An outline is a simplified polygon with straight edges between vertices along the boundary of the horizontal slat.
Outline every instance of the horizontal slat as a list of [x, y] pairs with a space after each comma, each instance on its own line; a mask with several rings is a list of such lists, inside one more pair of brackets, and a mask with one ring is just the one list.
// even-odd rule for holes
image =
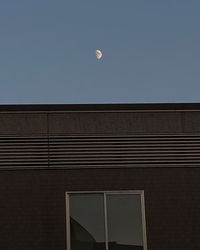
[[[157, 164], [162, 163], [166, 164], [172, 163], [170, 164], [181, 163], [196, 163], [196, 161], [195, 160], [185, 161], [186, 160], [178, 161], [170, 160], [167, 162], [158, 160], [150, 161], [144, 160], [142, 161], [135, 161], [134, 164], [144, 164], [144, 163], [148, 165], [149, 164]], [[98, 161], [82, 161], [81, 163], [77, 161], [78, 162], [71, 161], [68, 162], [69, 166], [74, 165], [86, 165], [90, 166], [94, 164], [109, 164], [109, 163], [110, 162], [104, 161], [100, 161], [96, 160]], [[133, 164], [133, 162], [131, 161], [119, 160], [121, 161], [116, 160], [118, 161], [112, 161], [110, 164]], [[66, 165], [66, 162], [64, 161], [59, 161], [59, 165], [58, 162], [52, 162], [52, 164], [59, 166], [60, 164], [62, 165]]]
[[50, 166], [58, 166], [62, 165], [67, 166], [90, 166], [101, 165], [99, 166], [108, 165], [124, 165], [146, 164], [146, 166], [154, 164], [158, 165], [161, 164], [177, 164], [186, 163], [191, 164], [195, 163], [200, 165], [200, 136], [183, 135], [179, 136], [175, 135], [144, 135], [138, 136], [135, 136], [92, 136], [68, 136], [70, 137], [52, 136], [49, 139], [49, 156]]
[[56, 167], [74, 167], [78, 166], [87, 167], [104, 166], [108, 167], [119, 166], [134, 166], [138, 165], [149, 166], [159, 166], [190, 165], [200, 166], [200, 135], [153, 135], [119, 136], [97, 136], [93, 135], [55, 136], [51, 135], [48, 137], [13, 137], [9, 136], [0, 137], [0, 167], [10, 167], [15, 166], [20, 167]]
[[0, 167], [11, 167], [15, 166], [22, 167], [40, 167], [49, 166], [49, 158], [48, 154], [49, 148], [48, 141], [48, 137], [7, 137], [3, 136], [5, 137], [0, 137]]

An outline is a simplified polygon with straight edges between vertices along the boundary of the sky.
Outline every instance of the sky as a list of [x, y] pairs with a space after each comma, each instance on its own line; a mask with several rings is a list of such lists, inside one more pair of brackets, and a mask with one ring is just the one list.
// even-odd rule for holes
[[[200, 102], [200, 0], [194, 0], [75, 0], [0, 0], [0, 104], [16, 104], [93, 103], [155, 103], [178, 102]], [[104, 55], [100, 60], [96, 60], [95, 49], [100, 49]]]

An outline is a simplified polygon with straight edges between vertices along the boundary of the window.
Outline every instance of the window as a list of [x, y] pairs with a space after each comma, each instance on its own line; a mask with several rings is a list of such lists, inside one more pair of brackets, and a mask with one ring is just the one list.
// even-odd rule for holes
[[66, 212], [67, 234], [67, 250], [146, 250], [146, 234], [145, 225], [144, 202], [144, 191], [107, 192], [74, 192], [66, 193]]

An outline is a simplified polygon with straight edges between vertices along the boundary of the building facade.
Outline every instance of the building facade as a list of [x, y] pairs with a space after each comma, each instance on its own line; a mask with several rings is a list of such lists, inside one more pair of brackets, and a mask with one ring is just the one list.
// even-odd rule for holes
[[99, 250], [134, 250], [138, 249], [159, 250], [193, 250], [200, 249], [200, 104], [103, 104], [99, 105], [0, 105], [0, 249], [7, 250]]

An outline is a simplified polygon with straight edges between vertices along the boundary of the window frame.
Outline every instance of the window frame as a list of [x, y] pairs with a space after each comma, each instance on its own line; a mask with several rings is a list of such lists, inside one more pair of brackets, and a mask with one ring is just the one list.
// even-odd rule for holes
[[143, 250], [147, 250], [147, 243], [146, 226], [145, 207], [144, 190], [120, 190], [116, 191], [117, 190], [113, 191], [69, 191], [65, 192], [66, 213], [66, 241], [67, 239], [66, 246], [66, 250], [71, 250], [70, 233], [70, 213], [69, 196], [72, 194], [102, 194], [104, 198], [104, 213], [105, 233], [105, 240], [106, 250], [109, 250], [108, 245], [108, 234], [107, 215], [107, 204], [106, 195], [122, 195], [120, 194], [129, 195], [140, 195], [141, 207], [142, 224], [143, 244]]

